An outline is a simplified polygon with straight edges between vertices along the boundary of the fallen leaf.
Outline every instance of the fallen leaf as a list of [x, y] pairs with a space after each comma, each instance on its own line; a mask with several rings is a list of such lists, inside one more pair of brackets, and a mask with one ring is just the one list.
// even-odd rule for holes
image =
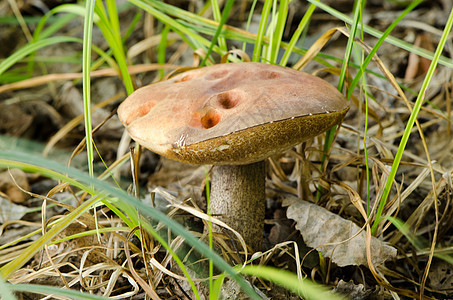
[[[411, 80], [421, 75], [425, 75], [427, 72], [432, 61], [426, 58], [421, 57], [412, 52], [409, 54], [408, 63], [404, 78], [406, 81]], [[435, 51], [434, 46], [430, 36], [426, 34], [419, 34], [416, 38], [414, 46], [420, 47], [426, 49], [430, 51]]]
[[[366, 233], [363, 231], [350, 240], [347, 240], [358, 233], [361, 228], [354, 223], [339, 216], [325, 209], [312, 203], [295, 198], [290, 198], [283, 201], [283, 206], [287, 206], [287, 217], [296, 221], [296, 227], [301, 233], [306, 244], [310, 247], [315, 248], [325, 256], [329, 258], [340, 267], [351, 265], [367, 265], [366, 254]], [[390, 260], [395, 258], [397, 252], [395, 248], [372, 236], [371, 243], [371, 249], [372, 261], [375, 266], [382, 265], [385, 261]]]
[[20, 205], [15, 204], [10, 201], [7, 199], [0, 197], [0, 224], [2, 224], [8, 221], [13, 220], [19, 220], [27, 213], [28, 209], [27, 207]]

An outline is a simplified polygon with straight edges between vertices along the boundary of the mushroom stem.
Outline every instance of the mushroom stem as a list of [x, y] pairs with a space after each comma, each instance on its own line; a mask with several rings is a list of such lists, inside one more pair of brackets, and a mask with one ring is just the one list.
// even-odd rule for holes
[[223, 221], [242, 235], [248, 245], [255, 251], [261, 251], [263, 236], [265, 208], [265, 161], [260, 161], [255, 163], [243, 165], [227, 165], [213, 166], [211, 176], [211, 185], [210, 206], [212, 215]]

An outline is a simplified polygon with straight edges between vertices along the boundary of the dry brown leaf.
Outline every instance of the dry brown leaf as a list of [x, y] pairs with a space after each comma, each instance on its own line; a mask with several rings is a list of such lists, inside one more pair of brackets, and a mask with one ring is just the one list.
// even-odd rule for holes
[[20, 187], [25, 190], [29, 190], [29, 184], [26, 175], [22, 170], [16, 169], [11, 169], [11, 170], [0, 173], [0, 192], [5, 194], [9, 200], [15, 203], [21, 203], [28, 199], [29, 195], [21, 191]]
[[[426, 74], [432, 61], [426, 58], [421, 57], [412, 52], [411, 52], [408, 59], [408, 63], [404, 77], [405, 81], [411, 80], [421, 75]], [[414, 46], [420, 47], [428, 50], [432, 52], [434, 51], [434, 46], [430, 36], [424, 33], [417, 35]]]
[[[322, 207], [316, 205], [312, 203], [295, 198], [288, 198], [283, 201], [283, 205], [288, 207], [287, 212], [287, 217], [296, 221], [296, 227], [301, 233], [306, 244], [311, 247], [315, 248], [325, 256], [331, 258], [334, 263], [341, 267], [351, 265], [367, 265], [366, 250], [366, 235], [365, 231], [359, 232], [361, 228], [349, 220], [346, 220]], [[376, 238], [372, 236], [371, 243], [371, 249], [372, 261], [375, 266], [381, 265], [386, 261], [396, 258], [396, 249]]]
[[332, 28], [324, 33], [322, 36], [317, 39], [307, 51], [303, 57], [292, 67], [297, 70], [302, 70], [308, 62], [310, 62], [320, 51], [327, 43], [338, 30], [340, 28]]

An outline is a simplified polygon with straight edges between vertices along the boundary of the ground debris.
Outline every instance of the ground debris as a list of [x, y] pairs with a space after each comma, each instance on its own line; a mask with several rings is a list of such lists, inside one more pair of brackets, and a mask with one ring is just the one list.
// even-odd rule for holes
[[345, 296], [350, 300], [369, 300], [373, 299], [374, 300], [384, 299], [384, 296], [378, 294], [374, 291], [370, 289], [366, 289], [363, 284], [355, 284], [352, 280], [346, 283], [344, 280], [340, 280], [337, 285], [333, 291], [334, 292], [341, 294]]
[[11, 201], [15, 203], [22, 203], [26, 201], [30, 196], [26, 193], [21, 190], [28, 191], [30, 188], [26, 174], [22, 170], [18, 169], [13, 169], [0, 173], [0, 193], [2, 193]]

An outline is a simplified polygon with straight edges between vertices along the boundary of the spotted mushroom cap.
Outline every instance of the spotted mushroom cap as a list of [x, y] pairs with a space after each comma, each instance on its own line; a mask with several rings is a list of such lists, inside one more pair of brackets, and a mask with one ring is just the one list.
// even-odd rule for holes
[[331, 85], [318, 77], [288, 68], [260, 63], [230, 63], [205, 67], [184, 72], [169, 79], [140, 88], [128, 97], [118, 108], [118, 116], [134, 140], [152, 151], [175, 160], [195, 164], [246, 164], [262, 160], [274, 154], [282, 152], [301, 142], [317, 135], [340, 123], [349, 108], [345, 98]]

